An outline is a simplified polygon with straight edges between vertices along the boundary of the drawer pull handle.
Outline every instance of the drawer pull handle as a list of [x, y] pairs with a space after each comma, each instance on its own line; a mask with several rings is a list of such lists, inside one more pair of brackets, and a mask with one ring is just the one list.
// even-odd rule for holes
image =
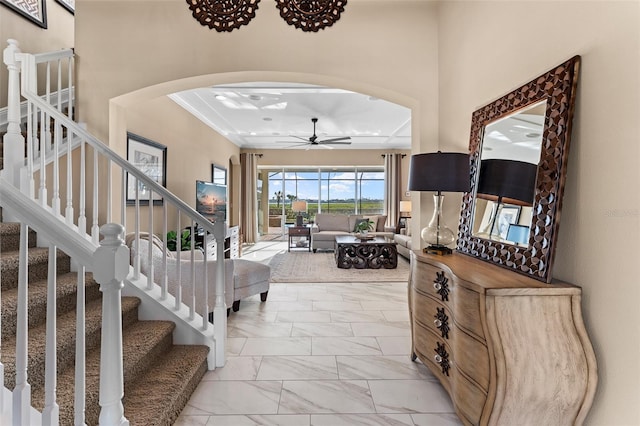
[[434, 282], [434, 288], [441, 297], [441, 301], [448, 301], [449, 288], [448, 287], [448, 278], [446, 278], [444, 272], [436, 272], [436, 279], [432, 282]]
[[446, 338], [444, 339], [449, 339], [448, 333], [450, 329], [448, 323], [448, 317], [445, 312], [444, 308], [436, 308], [436, 313], [434, 316], [435, 318], [434, 323], [441, 333], [441, 337]]
[[449, 371], [450, 367], [449, 356], [445, 348], [444, 344], [437, 342], [437, 346], [435, 349], [436, 354], [434, 357], [435, 362], [440, 365], [441, 370], [444, 375], [449, 376]]

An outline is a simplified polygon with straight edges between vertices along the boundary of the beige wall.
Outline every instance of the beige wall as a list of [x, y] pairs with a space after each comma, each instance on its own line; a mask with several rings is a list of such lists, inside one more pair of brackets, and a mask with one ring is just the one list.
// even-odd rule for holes
[[[0, 51], [7, 47], [7, 39], [13, 39], [18, 40], [19, 46], [23, 52], [38, 53], [70, 48], [74, 46], [74, 16], [53, 0], [45, 0], [48, 28], [44, 29], [5, 6], [0, 4]], [[7, 70], [5, 64], [0, 64], [0, 109], [7, 106]]]
[[554, 272], [554, 277], [583, 286], [583, 307], [588, 330], [595, 347], [599, 370], [599, 383], [593, 407], [586, 423], [593, 425], [640, 425], [640, 308], [640, 285], [637, 277], [640, 193], [636, 190], [640, 180], [639, 147], [640, 87], [640, 10], [638, 1], [591, 1], [509, 2], [458, 1], [441, 3], [439, 18], [439, 128], [442, 147], [467, 148], [472, 111], [510, 91], [576, 54], [583, 56], [564, 202]]

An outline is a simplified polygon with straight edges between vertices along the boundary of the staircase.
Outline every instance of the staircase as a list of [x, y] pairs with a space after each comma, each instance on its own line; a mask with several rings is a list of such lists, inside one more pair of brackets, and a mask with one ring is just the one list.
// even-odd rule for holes
[[[174, 422], [207, 369], [208, 347], [193, 345], [172, 345], [172, 335], [175, 325], [168, 321], [138, 321], [139, 298], [122, 297], [123, 350], [125, 394], [123, 399], [124, 413], [131, 425], [169, 425]], [[58, 250], [57, 257], [57, 390], [57, 402], [60, 407], [60, 425], [74, 425], [74, 406], [76, 302], [77, 273], [70, 271], [70, 258]], [[29, 381], [31, 385], [32, 405], [41, 412], [44, 407], [45, 345], [47, 291], [48, 249], [35, 247], [36, 240], [34, 232], [29, 235], [28, 347]], [[0, 256], [2, 303], [2, 362], [5, 368], [5, 386], [11, 389], [15, 386], [15, 354], [17, 306], [18, 258], [20, 226], [16, 223], [0, 223]], [[101, 291], [91, 275], [87, 274], [85, 288], [86, 400], [85, 413], [87, 425], [98, 424], [99, 413], [100, 341], [102, 314]]]

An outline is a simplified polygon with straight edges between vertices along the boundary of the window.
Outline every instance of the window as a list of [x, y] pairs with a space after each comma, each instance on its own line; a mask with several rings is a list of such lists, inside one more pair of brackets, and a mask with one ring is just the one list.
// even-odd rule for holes
[[212, 164], [212, 180], [211, 178], [212, 183], [220, 184], [222, 185], [226, 185], [227, 183], [227, 178], [226, 169], [215, 165], [216, 164]]

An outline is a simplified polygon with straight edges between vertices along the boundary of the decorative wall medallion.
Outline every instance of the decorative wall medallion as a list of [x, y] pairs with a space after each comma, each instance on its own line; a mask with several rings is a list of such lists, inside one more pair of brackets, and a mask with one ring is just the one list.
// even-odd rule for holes
[[277, 7], [280, 11], [280, 15], [288, 24], [307, 32], [316, 32], [320, 29], [331, 26], [340, 19], [340, 15], [344, 10], [347, 0], [276, 0]]
[[258, 4], [260, 0], [187, 0], [193, 16], [197, 20], [203, 25], [220, 32], [229, 32], [243, 25], [247, 25], [255, 16], [255, 12], [258, 8]]

